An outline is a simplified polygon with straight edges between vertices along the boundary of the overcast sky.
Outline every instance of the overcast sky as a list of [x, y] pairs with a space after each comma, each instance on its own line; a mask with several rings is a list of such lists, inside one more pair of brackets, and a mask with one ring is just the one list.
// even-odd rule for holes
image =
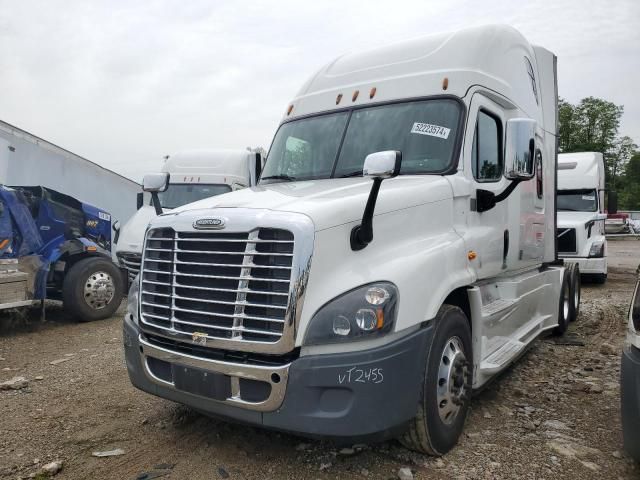
[[522, 1], [372, 1], [223, 1], [203, 0], [173, 1], [60, 1], [0, 0], [0, 118], [138, 181], [145, 172], [158, 170], [164, 154], [195, 148], [262, 146], [268, 148], [282, 113], [305, 79], [323, 64], [343, 53], [417, 36], [489, 23], [506, 23], [517, 27], [531, 42], [542, 45], [558, 55], [560, 95], [573, 103], [592, 94], [625, 106], [621, 132], [640, 142], [640, 0], [588, 1], [584, 0]]

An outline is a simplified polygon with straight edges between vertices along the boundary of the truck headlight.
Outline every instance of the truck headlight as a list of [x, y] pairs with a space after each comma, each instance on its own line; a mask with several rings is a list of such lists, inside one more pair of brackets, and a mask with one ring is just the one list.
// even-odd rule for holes
[[603, 257], [604, 255], [604, 241], [594, 241], [591, 246], [588, 257]]
[[130, 286], [127, 299], [127, 311], [126, 315], [131, 319], [134, 324], [138, 325], [138, 304], [140, 288], [139, 283], [140, 283], [139, 274], [135, 276], [135, 277]]
[[364, 340], [390, 332], [395, 322], [397, 306], [397, 288], [389, 282], [377, 282], [359, 287], [332, 300], [319, 309], [311, 320], [304, 339], [304, 345], [313, 345], [348, 342]]

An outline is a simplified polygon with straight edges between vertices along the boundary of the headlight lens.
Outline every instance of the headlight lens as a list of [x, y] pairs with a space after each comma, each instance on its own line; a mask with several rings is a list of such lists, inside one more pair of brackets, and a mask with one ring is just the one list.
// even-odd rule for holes
[[348, 342], [370, 339], [376, 336], [383, 335], [391, 331], [395, 322], [397, 306], [397, 289], [393, 284], [386, 282], [377, 282], [375, 283], [359, 287], [334, 299], [320, 308], [312, 318], [306, 333], [304, 341], [304, 345], [313, 345]]
[[139, 285], [139, 273], [133, 280], [128, 293], [127, 302], [127, 313], [135, 324], [138, 325], [138, 313]]
[[589, 253], [589, 257], [603, 257], [604, 255], [604, 241], [596, 241], [591, 245]]

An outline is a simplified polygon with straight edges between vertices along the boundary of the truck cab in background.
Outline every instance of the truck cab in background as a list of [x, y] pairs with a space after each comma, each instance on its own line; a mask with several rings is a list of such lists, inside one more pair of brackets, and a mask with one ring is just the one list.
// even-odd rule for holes
[[569, 263], [578, 264], [580, 274], [587, 275], [598, 283], [605, 283], [607, 275], [607, 242], [605, 236], [605, 221], [607, 217], [605, 210], [605, 171], [602, 153], [595, 152], [566, 153], [558, 155], [558, 175], [557, 224], [558, 256]]
[[[152, 219], [147, 231], [138, 281], [132, 283], [122, 331], [128, 375], [136, 387], [211, 415], [313, 437], [329, 437], [351, 443], [397, 436], [410, 449], [442, 456], [456, 444], [468, 415], [471, 395], [515, 361], [543, 331], [565, 332], [573, 300], [569, 293], [576, 269], [564, 268], [556, 253], [557, 87], [555, 54], [529, 43], [517, 30], [506, 26], [487, 26], [424, 37], [337, 58], [312, 75], [287, 107], [273, 141], [258, 186], [195, 202]], [[153, 193], [163, 186], [151, 181], [144, 187]]]
[[[250, 150], [212, 149], [187, 151], [167, 156], [160, 171], [169, 175], [169, 183], [166, 190], [158, 193], [161, 211], [166, 212], [189, 203], [255, 185], [263, 163], [261, 149]], [[144, 205], [140, 192], [138, 210], [124, 226], [115, 225], [116, 256], [121, 267], [126, 269], [131, 280], [139, 270], [145, 230], [150, 222], [157, 214], [155, 206], [151, 204]]]

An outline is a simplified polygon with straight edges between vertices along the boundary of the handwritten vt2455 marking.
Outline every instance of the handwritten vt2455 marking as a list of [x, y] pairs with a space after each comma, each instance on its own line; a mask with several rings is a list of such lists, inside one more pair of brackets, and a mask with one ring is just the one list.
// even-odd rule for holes
[[383, 368], [364, 368], [352, 367], [342, 374], [338, 374], [338, 384], [361, 383], [367, 383], [378, 384], [383, 383], [384, 379]]

